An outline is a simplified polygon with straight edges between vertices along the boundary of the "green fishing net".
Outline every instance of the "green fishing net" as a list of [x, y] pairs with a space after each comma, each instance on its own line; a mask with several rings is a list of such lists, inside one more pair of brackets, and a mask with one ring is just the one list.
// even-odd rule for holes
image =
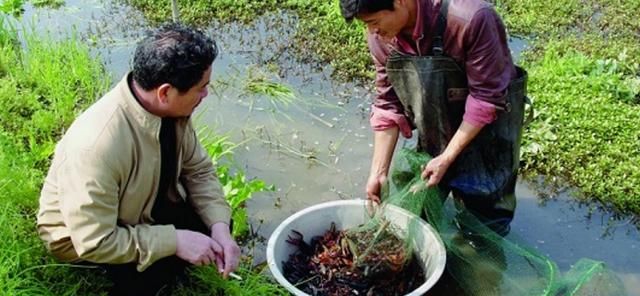
[[[450, 198], [447, 198], [437, 187], [427, 188], [420, 177], [422, 166], [430, 160], [430, 156], [404, 148], [396, 156], [387, 192], [383, 192], [383, 203], [396, 205], [424, 218], [435, 228], [445, 244], [447, 255], [446, 271], [439, 282], [428, 295], [514, 295], [557, 296], [561, 295], [580, 296], [594, 295], [603, 296], [612, 296], [627, 295], [624, 286], [614, 273], [607, 269], [604, 263], [587, 259], [580, 259], [569, 271], [562, 273], [554, 262], [522, 243], [512, 233], [506, 238], [499, 235], [482, 224], [478, 218], [465, 210], [463, 206]], [[409, 240], [411, 233], [404, 239]]]

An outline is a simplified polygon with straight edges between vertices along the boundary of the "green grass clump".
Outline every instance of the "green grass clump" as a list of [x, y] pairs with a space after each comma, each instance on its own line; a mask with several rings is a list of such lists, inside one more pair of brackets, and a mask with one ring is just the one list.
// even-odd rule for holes
[[595, 59], [575, 51], [566, 51], [562, 49], [549, 48], [541, 60], [528, 65], [530, 77], [529, 93], [535, 98], [534, 104], [538, 110], [538, 116], [524, 137], [524, 161], [528, 170], [548, 176], [561, 176], [564, 180], [576, 185], [583, 194], [582, 198], [593, 198], [627, 213], [640, 213], [640, 203], [638, 199], [640, 184], [640, 130], [636, 127], [640, 126], [640, 78], [626, 75], [625, 58], [610, 60]]
[[36, 7], [43, 7], [58, 8], [62, 6], [64, 6], [65, 2], [64, 0], [31, 0], [31, 3]]
[[296, 101], [296, 96], [291, 88], [283, 84], [271, 80], [264, 75], [260, 74], [251, 74], [245, 83], [244, 87], [244, 91], [252, 95], [264, 96], [267, 97], [273, 108], [278, 109], [278, 105], [281, 105], [285, 107]]
[[24, 10], [23, 6], [25, 2], [24, 0], [3, 0], [0, 4], [0, 12], [12, 15], [20, 15]]
[[46, 167], [57, 140], [80, 111], [99, 96], [109, 85], [108, 75], [102, 65], [94, 60], [86, 47], [77, 42], [74, 35], [69, 42], [54, 42], [43, 36], [27, 33], [25, 39], [25, 49], [21, 48], [16, 40], [7, 36], [18, 34], [11, 32], [7, 24], [2, 40], [3, 48], [0, 52], [0, 61], [2, 65], [0, 76], [0, 128], [7, 133], [11, 134], [14, 142], [30, 156], [36, 167]]
[[194, 269], [192, 273], [193, 276], [189, 282], [185, 283], [188, 287], [184, 288], [178, 287], [173, 295], [178, 296], [205, 295], [226, 295], [233, 296], [256, 295], [274, 296], [283, 295], [281, 296], [290, 295], [284, 288], [274, 283], [265, 275], [263, 270], [266, 265], [261, 265], [257, 267], [252, 267], [250, 262], [244, 260], [235, 273], [242, 278], [241, 280], [233, 279], [223, 279], [214, 267], [205, 267]]

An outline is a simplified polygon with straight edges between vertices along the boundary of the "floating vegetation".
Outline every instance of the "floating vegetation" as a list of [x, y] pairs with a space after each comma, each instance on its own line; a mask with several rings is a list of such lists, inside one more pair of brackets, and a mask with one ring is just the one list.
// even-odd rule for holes
[[32, 0], [31, 3], [36, 7], [41, 7], [58, 8], [62, 6], [64, 6], [65, 2], [64, 0]]
[[293, 91], [287, 86], [283, 84], [277, 82], [271, 81], [265, 76], [260, 74], [251, 75], [247, 81], [244, 90], [252, 94], [263, 95], [269, 98], [274, 106], [280, 104], [287, 106], [295, 101], [296, 97]]

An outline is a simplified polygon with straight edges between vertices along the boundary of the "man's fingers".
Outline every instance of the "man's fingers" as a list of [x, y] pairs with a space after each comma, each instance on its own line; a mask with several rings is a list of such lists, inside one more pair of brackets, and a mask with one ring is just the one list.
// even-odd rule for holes
[[233, 271], [237, 268], [238, 264], [238, 259], [240, 255], [240, 251], [238, 247], [234, 244], [230, 245], [227, 245], [227, 249], [225, 251], [225, 260], [224, 277], [226, 278]]
[[365, 204], [366, 206], [367, 211], [370, 217], [372, 217], [374, 216], [376, 211], [376, 207], [380, 204], [380, 199], [376, 196], [373, 197], [375, 198], [368, 198]]
[[207, 253], [207, 260], [206, 265], [210, 265], [216, 262], [216, 256], [217, 256], [215, 252], [212, 251], [214, 250], [209, 249]]
[[216, 255], [216, 259], [215, 259], [217, 270], [218, 268], [219, 273], [223, 273], [223, 278], [225, 278], [226, 279], [228, 274], [226, 274], [224, 273], [225, 269], [225, 264], [222, 256], [218, 255]]
[[421, 174], [421, 179], [426, 181], [431, 176], [433, 172], [432, 171], [429, 167], [425, 167]]
[[213, 258], [214, 258], [212, 262], [215, 262], [216, 266], [217, 267], [219, 272], [222, 273], [224, 269], [224, 251], [222, 247], [218, 242], [213, 239], [211, 239], [211, 243], [210, 243], [212, 254], [213, 252]]
[[211, 250], [217, 254], [221, 254], [224, 252], [222, 247], [216, 240], [212, 239], [210, 241]]
[[225, 263], [223, 271], [223, 277], [226, 279], [231, 271], [232, 271], [233, 265], [232, 258], [231, 260], [230, 256], [225, 256]]
[[434, 186], [438, 184], [441, 178], [439, 175], [434, 173], [435, 174], [431, 174], [427, 182], [427, 186], [430, 187]]

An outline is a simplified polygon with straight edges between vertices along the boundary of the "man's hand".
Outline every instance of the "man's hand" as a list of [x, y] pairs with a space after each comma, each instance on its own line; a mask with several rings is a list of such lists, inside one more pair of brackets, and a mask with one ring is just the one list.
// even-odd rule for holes
[[426, 165], [420, 177], [427, 182], [427, 186], [430, 187], [437, 185], [442, 179], [447, 170], [451, 164], [453, 160], [448, 154], [444, 153], [430, 160]]
[[219, 271], [223, 274], [223, 278], [227, 278], [229, 274], [238, 267], [241, 253], [238, 246], [231, 236], [228, 224], [221, 222], [212, 225], [211, 230], [211, 238], [219, 244], [222, 248], [222, 253], [218, 264], [217, 261]]
[[481, 130], [483, 126], [476, 126], [463, 120], [462, 124], [460, 126], [445, 149], [443, 153], [429, 161], [425, 167], [421, 175], [422, 179], [426, 181], [428, 187], [437, 185], [441, 180], [449, 167], [462, 151], [478, 134]]
[[371, 174], [367, 182], [366, 187], [367, 198], [371, 201], [378, 204], [381, 202], [381, 192], [382, 186], [387, 180], [387, 175], [381, 175]]
[[211, 238], [201, 233], [188, 230], [176, 230], [177, 236], [177, 247], [176, 256], [192, 264], [200, 266], [201, 265], [207, 265], [216, 262], [216, 258], [224, 251], [220, 244]]

